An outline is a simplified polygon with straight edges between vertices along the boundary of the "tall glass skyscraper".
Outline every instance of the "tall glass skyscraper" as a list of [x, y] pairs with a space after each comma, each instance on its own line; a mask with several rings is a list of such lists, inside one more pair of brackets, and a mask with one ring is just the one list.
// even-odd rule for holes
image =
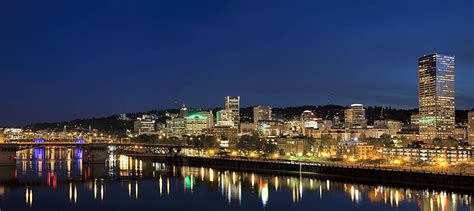
[[445, 139], [449, 137], [454, 137], [455, 121], [455, 93], [454, 70], [454, 56], [451, 56], [436, 54], [430, 55], [419, 57], [419, 64], [418, 68], [419, 74], [419, 110], [420, 118], [419, 122], [420, 132], [420, 138], [426, 141], [430, 141], [436, 138]]

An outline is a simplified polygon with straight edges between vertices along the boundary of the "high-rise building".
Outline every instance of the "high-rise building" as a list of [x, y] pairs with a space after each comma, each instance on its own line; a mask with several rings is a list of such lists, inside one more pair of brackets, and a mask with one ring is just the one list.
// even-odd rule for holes
[[240, 123], [240, 97], [238, 96], [226, 96], [225, 99], [225, 110], [226, 110], [230, 111], [231, 119], [232, 117], [232, 122], [234, 122], [234, 127], [238, 128]]
[[257, 127], [259, 121], [270, 120], [271, 120], [272, 116], [272, 108], [268, 106], [257, 106], [253, 108], [253, 117], [254, 123]]
[[364, 106], [361, 104], [352, 104], [349, 108], [345, 110], [345, 127], [350, 128], [364, 128], [367, 126], [367, 122], [365, 112]]
[[468, 139], [471, 146], [474, 145], [474, 111], [472, 111], [468, 113]]
[[420, 118], [419, 123], [420, 139], [426, 141], [431, 141], [435, 138], [445, 139], [449, 137], [454, 137], [455, 123], [455, 95], [454, 72], [454, 56], [449, 56], [436, 54], [420, 57], [418, 66], [419, 76], [419, 112]]

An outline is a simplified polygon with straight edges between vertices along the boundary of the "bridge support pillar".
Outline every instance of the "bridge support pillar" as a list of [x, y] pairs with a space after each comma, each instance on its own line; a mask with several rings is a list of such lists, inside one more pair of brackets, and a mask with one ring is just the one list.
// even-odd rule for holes
[[16, 155], [17, 147], [16, 145], [2, 144], [0, 146], [0, 166], [12, 166], [16, 165]]
[[104, 164], [108, 158], [107, 145], [88, 145], [90, 146], [85, 146], [83, 152], [82, 162], [88, 164]]

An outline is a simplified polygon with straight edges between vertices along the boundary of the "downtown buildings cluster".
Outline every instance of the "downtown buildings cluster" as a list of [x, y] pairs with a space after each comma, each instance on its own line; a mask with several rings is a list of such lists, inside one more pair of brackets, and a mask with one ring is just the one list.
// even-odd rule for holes
[[[363, 139], [379, 139], [385, 135], [403, 148], [415, 149], [420, 147], [433, 149], [433, 151], [446, 154], [451, 149], [458, 149], [458, 147], [444, 147], [447, 150], [436, 150], [442, 147], [440, 143], [444, 140], [449, 140], [459, 147], [474, 145], [474, 112], [469, 112], [467, 125], [457, 125], [455, 119], [455, 97], [454, 56], [434, 54], [420, 57], [418, 63], [419, 84], [418, 88], [419, 112], [412, 114], [411, 121], [407, 124], [395, 120], [385, 119], [382, 110], [380, 118], [369, 125], [366, 116], [366, 112], [363, 104], [352, 104], [345, 109], [343, 121], [336, 116], [323, 119], [309, 110], [302, 112], [299, 117], [284, 119], [272, 114], [272, 108], [268, 106], [254, 106], [253, 115], [250, 121], [241, 121], [240, 96], [226, 96], [223, 108], [214, 114], [212, 110], [207, 111], [191, 110], [183, 106], [177, 114], [169, 114], [165, 124], [158, 124], [151, 118], [144, 116], [135, 122], [135, 131], [140, 134], [156, 134], [168, 138], [172, 137], [179, 138], [193, 136], [212, 136], [217, 137], [223, 147], [232, 146], [232, 139], [237, 140], [239, 136], [255, 134], [277, 144], [279, 148], [292, 153], [304, 153], [304, 138], [322, 139], [324, 137], [328, 137], [338, 142], [334, 148], [347, 151], [346, 146], [361, 148], [365, 152], [374, 148]], [[471, 155], [470, 149], [466, 150], [462, 149], [462, 157], [466, 153]], [[407, 154], [407, 150], [401, 150], [401, 154]], [[398, 150], [388, 152], [396, 154]], [[404, 139], [405, 144], [401, 144]], [[406, 146], [408, 142], [410, 147]]]
[[[163, 139], [176, 139], [180, 140], [191, 137], [203, 136], [216, 138], [222, 148], [233, 149], [243, 135], [258, 136], [262, 141], [274, 143], [283, 154], [292, 154], [301, 155], [317, 151], [319, 155], [339, 156], [347, 153], [364, 157], [376, 150], [380, 153], [395, 156], [414, 155], [425, 158], [442, 155], [447, 158], [450, 153], [456, 158], [460, 156], [464, 158], [473, 156], [470, 146], [474, 145], [474, 112], [468, 113], [468, 122], [457, 124], [455, 120], [455, 97], [454, 56], [433, 54], [420, 57], [418, 61], [418, 88], [419, 112], [412, 114], [410, 122], [406, 123], [385, 118], [382, 107], [379, 119], [369, 123], [366, 117], [366, 109], [363, 104], [357, 103], [347, 106], [342, 115], [318, 116], [314, 111], [308, 110], [301, 112], [298, 116], [284, 117], [274, 113], [271, 107], [263, 105], [253, 107], [251, 115], [241, 113], [241, 96], [225, 96], [221, 110], [214, 110], [190, 109], [183, 105], [177, 112], [167, 112], [164, 119], [154, 114], [147, 114], [130, 120], [125, 113], [118, 116], [119, 120], [133, 121], [133, 130], [126, 132], [129, 138], [145, 135], [151, 135]], [[90, 128], [78, 132], [65, 130], [57, 132], [25, 131], [18, 128], [5, 128], [0, 138], [6, 140], [19, 140], [31, 138], [44, 134], [46, 138], [64, 139], [64, 137], [75, 140], [82, 138], [86, 140], [114, 139], [106, 134]], [[329, 145], [319, 149], [311, 149], [308, 145], [308, 138], [316, 140], [330, 139]], [[379, 148], [387, 144], [381, 142], [388, 137], [394, 144], [389, 147]], [[452, 144], [448, 148], [443, 144], [446, 140]]]

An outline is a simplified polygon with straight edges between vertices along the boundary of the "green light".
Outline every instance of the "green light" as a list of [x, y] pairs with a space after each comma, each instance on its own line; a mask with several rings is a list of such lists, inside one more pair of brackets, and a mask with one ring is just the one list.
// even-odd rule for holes
[[419, 123], [434, 123], [435, 122], [435, 118], [426, 118], [425, 119], [421, 119], [420, 118]]
[[187, 116], [184, 118], [189, 119], [206, 119], [209, 117], [197, 114], [192, 114]]

